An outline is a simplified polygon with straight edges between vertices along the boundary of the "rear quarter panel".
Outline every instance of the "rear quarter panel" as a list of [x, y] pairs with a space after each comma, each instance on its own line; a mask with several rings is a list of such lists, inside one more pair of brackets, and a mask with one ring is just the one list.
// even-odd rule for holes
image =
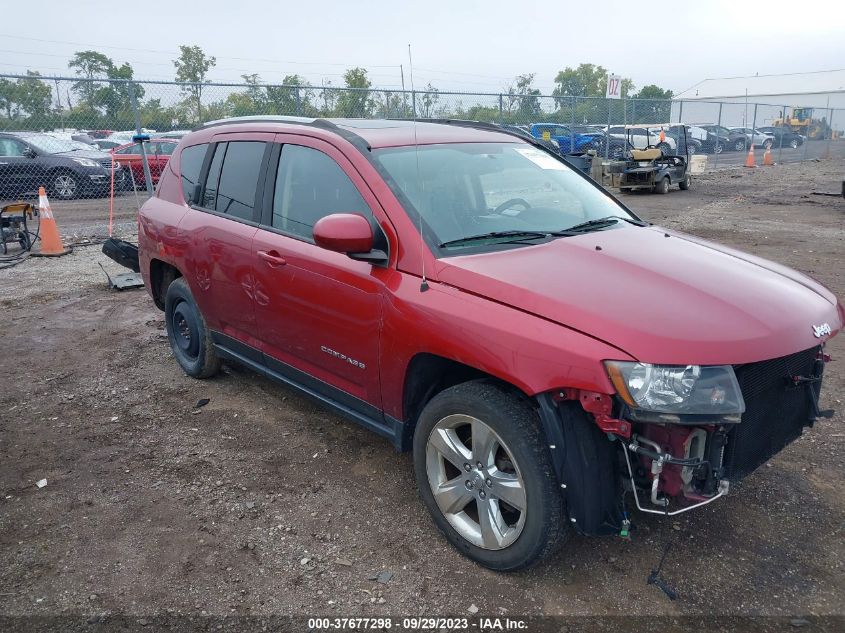
[[189, 208], [184, 199], [178, 172], [181, 147], [173, 156], [163, 171], [155, 193], [142, 207], [139, 214], [138, 239], [140, 268], [148, 293], [152, 294], [152, 287], [150, 281], [150, 264], [153, 259], [161, 260], [184, 272], [184, 260], [187, 249], [187, 242], [179, 232], [179, 224]]

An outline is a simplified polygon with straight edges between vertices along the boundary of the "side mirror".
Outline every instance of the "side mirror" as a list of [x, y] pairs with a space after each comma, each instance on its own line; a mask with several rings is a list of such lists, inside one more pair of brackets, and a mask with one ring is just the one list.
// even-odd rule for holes
[[23, 155], [24, 157], [32, 159], [32, 158], [36, 158], [37, 156], [36, 152], [32, 148], [27, 146], [23, 150]]
[[313, 226], [313, 237], [316, 244], [325, 249], [350, 255], [368, 253], [373, 250], [374, 237], [371, 225], [367, 219], [360, 215], [349, 213], [335, 213], [322, 218]]

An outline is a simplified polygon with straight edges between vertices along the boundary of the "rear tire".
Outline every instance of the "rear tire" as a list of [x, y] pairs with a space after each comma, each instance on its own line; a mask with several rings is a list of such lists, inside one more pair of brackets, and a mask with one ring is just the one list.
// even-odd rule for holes
[[660, 194], [666, 194], [669, 192], [670, 184], [670, 179], [668, 176], [661, 179], [661, 181], [656, 184], [654, 188], [654, 192]]
[[531, 566], [553, 552], [570, 528], [564, 517], [563, 502], [551, 463], [551, 458], [535, 412], [528, 402], [489, 382], [473, 381], [449, 388], [435, 396], [422, 411], [415, 432], [413, 446], [414, 467], [420, 495], [438, 528], [452, 545], [467, 557], [488, 568], [499, 571], [513, 571]]
[[168, 337], [174, 356], [187, 375], [200, 379], [208, 378], [219, 372], [221, 361], [214, 349], [209, 330], [201, 313], [184, 278], [180, 277], [173, 281], [168, 287], [165, 298], [165, 320]]
[[620, 187], [620, 193], [625, 193], [627, 194], [631, 192], [631, 188], [625, 187]]
[[737, 140], [734, 145], [735, 152], [736, 151], [744, 151], [746, 148], [746, 142], [743, 140]]

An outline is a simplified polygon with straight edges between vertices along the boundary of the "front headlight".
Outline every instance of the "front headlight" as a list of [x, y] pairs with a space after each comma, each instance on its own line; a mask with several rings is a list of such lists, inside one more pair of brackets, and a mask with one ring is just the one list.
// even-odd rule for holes
[[98, 163], [93, 160], [85, 158], [72, 158], [72, 160], [82, 166], [87, 167], [97, 167]]
[[[716, 366], [700, 366], [696, 365], [680, 366], [654, 365], [634, 362], [604, 361], [607, 371], [619, 395], [632, 409], [633, 417], [643, 419], [649, 416], [637, 415], [637, 411], [679, 416], [690, 415], [725, 416], [737, 422], [745, 409], [743, 397], [733, 369], [730, 365]], [[670, 421], [669, 416], [656, 416], [665, 421]]]

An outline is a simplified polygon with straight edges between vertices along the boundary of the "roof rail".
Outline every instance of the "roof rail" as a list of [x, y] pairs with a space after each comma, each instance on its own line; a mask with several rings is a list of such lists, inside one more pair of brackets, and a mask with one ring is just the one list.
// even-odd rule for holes
[[243, 123], [281, 123], [296, 124], [308, 127], [315, 127], [333, 131], [360, 149], [371, 151], [371, 147], [364, 138], [347, 129], [338, 126], [333, 122], [324, 118], [316, 118], [282, 115], [247, 115], [209, 121], [193, 129], [195, 131], [225, 125]]
[[[438, 118], [427, 118], [421, 119], [417, 118], [415, 122], [442, 124], [497, 132], [519, 138], [535, 146], [543, 149], [548, 152], [553, 152], [543, 140], [533, 137], [530, 133], [515, 127], [509, 127], [505, 124], [492, 123], [488, 122], [458, 119]], [[396, 120], [413, 121], [413, 119], [400, 118]], [[559, 155], [558, 151], [554, 153]]]
[[193, 129], [193, 131], [221, 125], [232, 124], [255, 122], [297, 123], [302, 124], [312, 124], [318, 119], [305, 117], [282, 115], [247, 115], [214, 120], [203, 123]]

